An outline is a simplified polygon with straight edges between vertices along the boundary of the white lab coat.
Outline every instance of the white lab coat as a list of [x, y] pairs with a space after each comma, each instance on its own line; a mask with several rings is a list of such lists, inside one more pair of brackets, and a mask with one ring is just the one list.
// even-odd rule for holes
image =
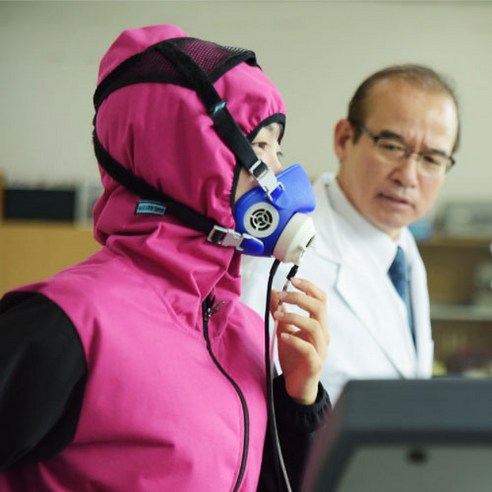
[[[426, 272], [413, 237], [407, 229], [403, 229], [400, 242], [412, 259], [410, 278], [416, 340], [416, 348], [413, 343], [404, 306], [388, 276], [376, 270], [370, 259], [375, 253], [366, 248], [363, 237], [342, 226], [340, 216], [335, 213], [328, 199], [325, 186], [329, 186], [334, 176], [324, 174], [314, 185], [317, 205], [313, 217], [317, 231], [314, 247], [305, 255], [297, 276], [311, 280], [326, 292], [328, 321], [331, 340], [321, 379], [333, 402], [337, 399], [345, 383], [351, 379], [425, 378], [431, 376], [432, 371], [433, 353]], [[272, 260], [244, 258], [242, 267], [243, 281], [242, 299], [263, 316], [268, 273]], [[280, 290], [289, 266], [281, 265], [275, 279], [274, 287]]]

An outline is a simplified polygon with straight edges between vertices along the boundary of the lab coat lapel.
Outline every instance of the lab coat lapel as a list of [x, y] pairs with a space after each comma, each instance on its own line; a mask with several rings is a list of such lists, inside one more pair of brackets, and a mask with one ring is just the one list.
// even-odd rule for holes
[[399, 300], [394, 298], [397, 294], [388, 278], [388, 285], [383, 288], [371, 280], [369, 271], [365, 270], [361, 262], [355, 263], [356, 267], [352, 267], [350, 262], [344, 262], [340, 267], [336, 288], [339, 294], [359, 319], [361, 324], [371, 335], [374, 341], [383, 351], [399, 373], [404, 377], [415, 377], [416, 353], [409, 329], [401, 329], [405, 324], [405, 311], [399, 308]]
[[372, 272], [361, 249], [359, 243], [357, 248], [350, 247], [356, 241], [361, 241], [356, 237], [345, 237], [342, 232], [342, 228], [328, 203], [325, 186], [329, 184], [329, 179], [324, 183], [320, 182], [316, 183], [315, 188], [317, 207], [314, 213], [319, 216], [317, 222], [318, 234], [324, 238], [315, 248], [320, 256], [339, 265], [339, 271], [335, 287], [338, 293], [358, 318], [362, 326], [369, 331], [375, 343], [380, 346], [397, 371], [404, 377], [414, 377], [417, 362], [415, 349], [409, 329], [399, 329], [406, 324], [406, 313], [400, 303], [397, 293], [388, 277], [386, 285], [374, 282]]
[[418, 361], [417, 376], [428, 377], [432, 372], [432, 367], [434, 351], [434, 344], [432, 338], [430, 316], [429, 297], [426, 289], [422, 289], [420, 286], [428, 284], [424, 265], [420, 256], [416, 256], [415, 263], [411, 272], [411, 300], [413, 308], [414, 318], [414, 322], [416, 333], [417, 353]]

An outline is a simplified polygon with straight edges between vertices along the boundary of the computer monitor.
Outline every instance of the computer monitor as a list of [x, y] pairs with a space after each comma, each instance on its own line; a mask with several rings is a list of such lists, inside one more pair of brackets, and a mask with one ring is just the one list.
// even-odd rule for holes
[[326, 426], [311, 454], [302, 492], [492, 492], [492, 379], [439, 378], [427, 380], [379, 380], [351, 381], [346, 385], [329, 418]]

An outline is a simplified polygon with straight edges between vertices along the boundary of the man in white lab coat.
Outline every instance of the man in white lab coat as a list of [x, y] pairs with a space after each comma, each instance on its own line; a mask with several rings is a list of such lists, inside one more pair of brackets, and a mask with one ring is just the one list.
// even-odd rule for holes
[[[345, 383], [351, 379], [409, 378], [430, 377], [432, 373], [433, 351], [426, 272], [414, 240], [407, 226], [427, 214], [434, 204], [448, 171], [454, 163], [453, 155], [459, 144], [459, 119], [457, 99], [449, 83], [432, 69], [418, 65], [391, 66], [370, 76], [357, 89], [349, 105], [348, 116], [337, 123], [334, 132], [334, 150], [339, 162], [337, 176], [322, 174], [314, 185], [318, 205], [313, 215], [317, 232], [313, 248], [307, 252], [300, 266], [299, 275], [312, 280], [326, 291], [331, 341], [322, 379], [333, 401], [337, 399]], [[260, 313], [264, 312], [266, 293], [259, 287], [265, 285], [264, 268], [258, 268], [259, 259], [243, 263], [243, 299]], [[388, 273], [400, 247], [406, 260], [407, 292], [398, 292]], [[273, 287], [280, 288], [285, 278], [280, 268]]]

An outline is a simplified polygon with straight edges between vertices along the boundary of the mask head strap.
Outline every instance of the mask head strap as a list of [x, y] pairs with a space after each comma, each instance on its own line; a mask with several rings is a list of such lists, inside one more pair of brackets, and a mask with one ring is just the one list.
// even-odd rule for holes
[[[144, 82], [161, 82], [172, 83], [193, 89], [200, 98], [213, 122], [216, 130], [221, 139], [234, 154], [239, 163], [252, 175], [272, 203], [281, 193], [282, 187], [267, 164], [257, 158], [249, 142], [228, 110], [225, 101], [221, 99], [212, 82], [241, 62], [245, 62], [256, 65], [256, 58], [252, 51], [235, 48], [224, 47], [192, 38], [177, 38], [160, 42], [144, 51], [126, 60], [105, 78], [98, 87], [94, 96], [94, 103], [96, 111], [104, 99], [113, 91], [127, 85]], [[215, 54], [220, 51], [222, 52], [220, 58]], [[155, 66], [164, 68], [156, 71]], [[210, 46], [216, 49], [210, 50]]]
[[[254, 52], [235, 48], [224, 47], [192, 38], [177, 38], [158, 43], [144, 51], [127, 59], [114, 69], [98, 86], [94, 95], [94, 103], [95, 109], [93, 138], [95, 153], [99, 163], [109, 176], [126, 188], [142, 198], [160, 202], [165, 205], [166, 211], [190, 227], [206, 235], [209, 241], [239, 250], [258, 251], [263, 248], [262, 243], [252, 236], [222, 226], [213, 220], [180, 203], [133, 174], [110, 155], [99, 141], [96, 128], [97, 112], [101, 104], [113, 91], [129, 85], [146, 82], [172, 83], [194, 89], [198, 94], [213, 120], [217, 132], [239, 161], [258, 181], [262, 180], [265, 191], [273, 198], [275, 190], [280, 188], [275, 177], [266, 165], [257, 159], [250, 144], [229, 112], [213, 86], [213, 81], [241, 62], [256, 64]], [[273, 175], [274, 181], [269, 177], [269, 172]], [[200, 66], [194, 59], [199, 60]]]
[[125, 188], [144, 199], [155, 201], [164, 204], [166, 212], [172, 215], [189, 227], [207, 236], [208, 241], [226, 247], [233, 247], [239, 251], [248, 250], [259, 251], [258, 240], [249, 234], [237, 232], [233, 229], [225, 228], [218, 223], [177, 201], [149, 184], [141, 178], [133, 174], [112, 157], [101, 144], [94, 128], [93, 140], [96, 158], [101, 166], [109, 176]]
[[188, 80], [200, 98], [213, 122], [216, 130], [221, 139], [234, 154], [238, 161], [257, 181], [260, 186], [272, 202], [275, 195], [281, 191], [280, 185], [271, 169], [264, 162], [257, 158], [249, 142], [228, 110], [226, 101], [222, 100], [206, 73], [200, 67], [188, 54], [183, 51], [173, 42], [159, 44], [157, 49], [180, 67], [182, 73]]

